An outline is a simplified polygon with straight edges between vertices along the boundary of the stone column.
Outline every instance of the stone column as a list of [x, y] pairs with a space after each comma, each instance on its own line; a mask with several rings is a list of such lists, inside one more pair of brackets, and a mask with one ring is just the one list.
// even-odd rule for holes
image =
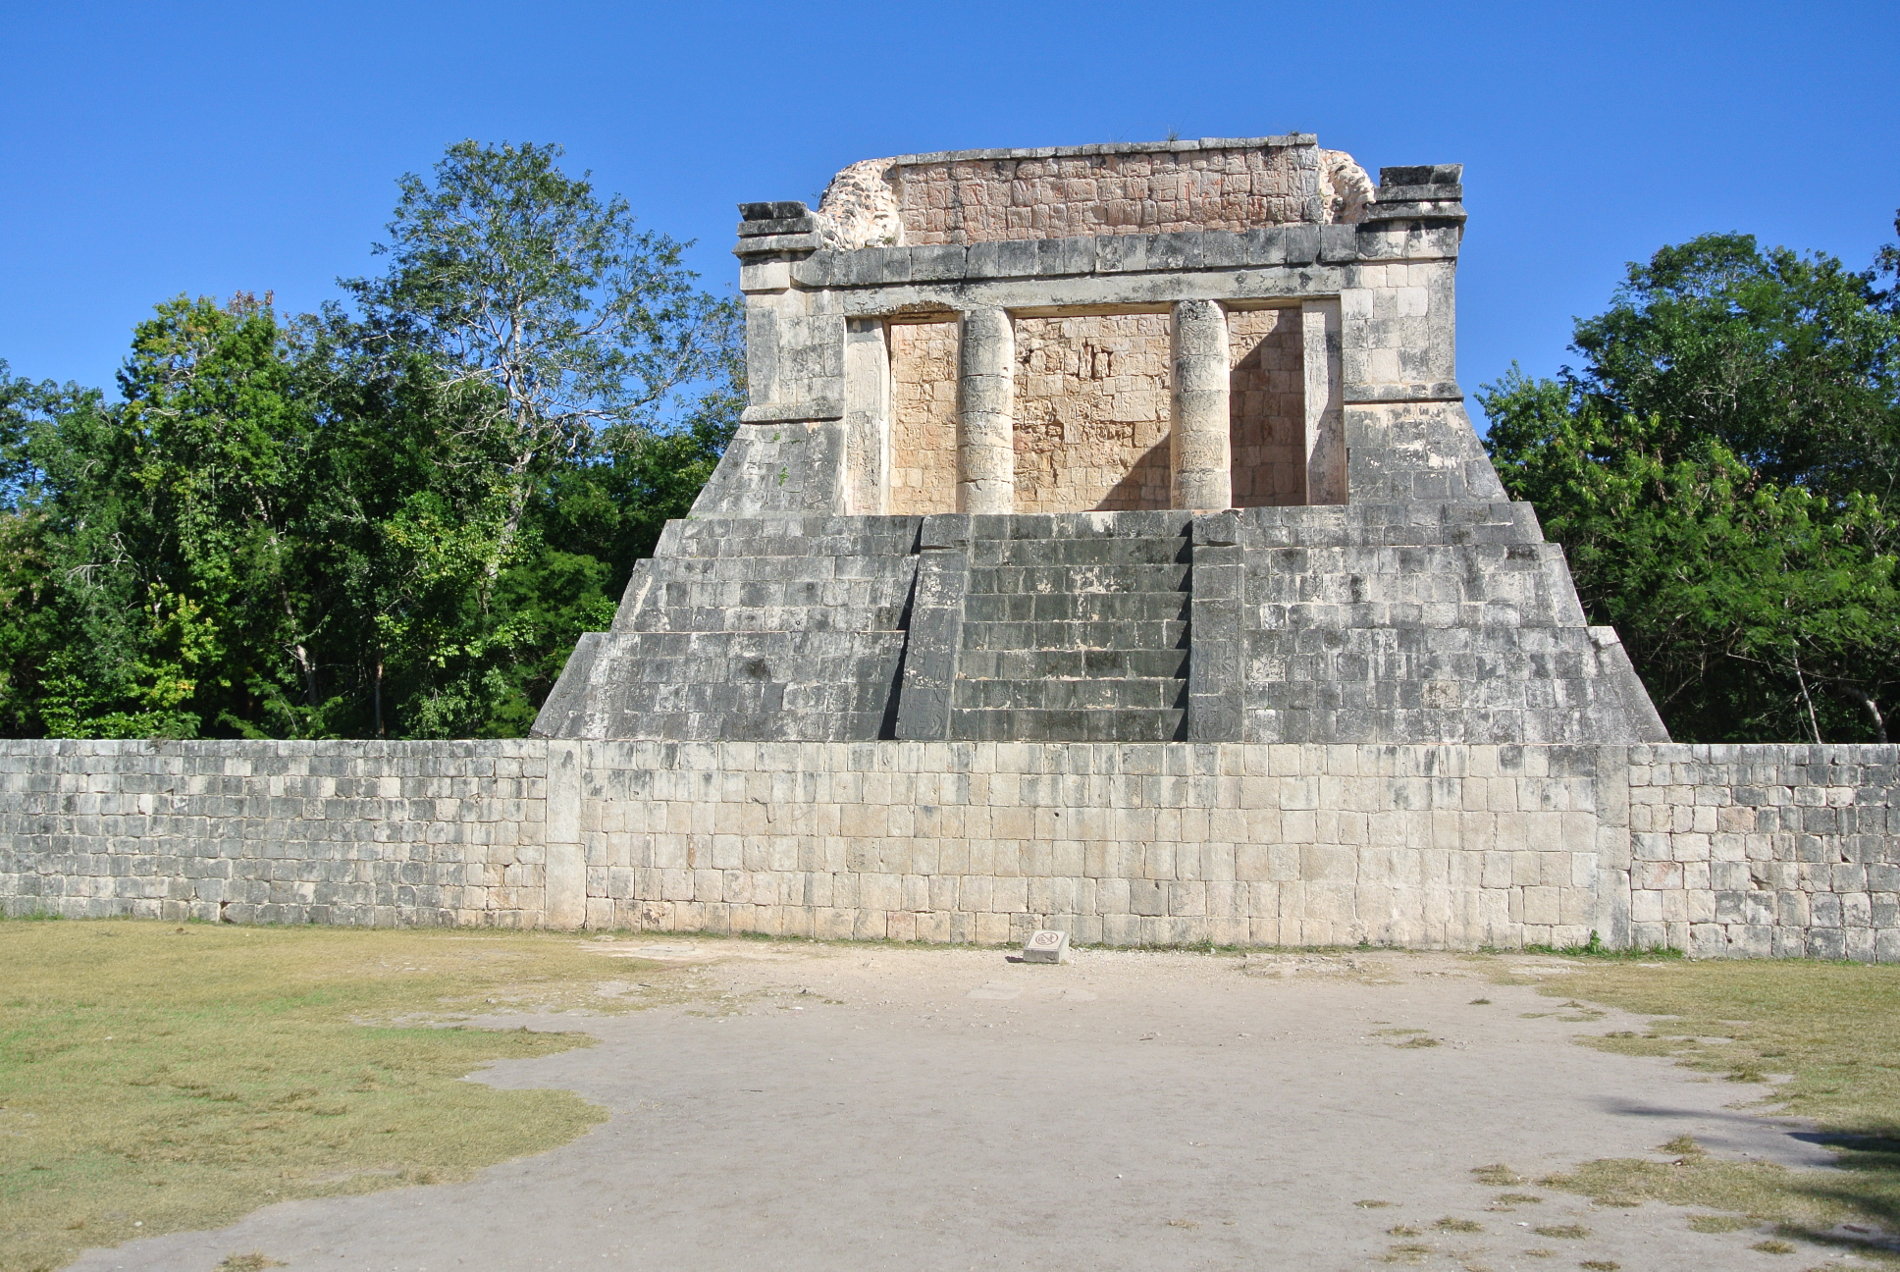
[[971, 514], [1013, 513], [1015, 460], [1013, 432], [1014, 342], [1009, 314], [1001, 308], [982, 308], [963, 313], [960, 322], [958, 382], [958, 511]]
[[1303, 342], [1304, 436], [1306, 459], [1306, 503], [1312, 505], [1345, 504], [1348, 500], [1347, 456], [1342, 409], [1341, 304], [1337, 299], [1305, 302], [1301, 311]]
[[846, 463], [843, 511], [849, 515], [872, 515], [886, 513], [889, 487], [890, 361], [886, 328], [880, 319], [847, 320], [844, 351], [844, 424]]
[[1173, 507], [1201, 511], [1224, 510], [1232, 505], [1230, 422], [1230, 369], [1226, 316], [1219, 305], [1213, 301], [1191, 300], [1174, 304], [1172, 320], [1172, 409], [1170, 439]]

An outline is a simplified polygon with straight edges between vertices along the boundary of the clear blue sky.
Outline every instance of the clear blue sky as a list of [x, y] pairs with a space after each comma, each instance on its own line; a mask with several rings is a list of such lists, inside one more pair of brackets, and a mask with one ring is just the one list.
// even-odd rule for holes
[[1542, 374], [1564, 362], [1572, 317], [1601, 310], [1627, 261], [1699, 232], [1735, 230], [1864, 265], [1891, 232], [1900, 189], [1900, 5], [1886, 3], [1303, 4], [923, 3], [466, 3], [180, 4], [145, 1], [12, 8], [1, 83], [0, 353], [16, 374], [109, 385], [135, 322], [168, 296], [274, 290], [281, 309], [307, 310], [336, 295], [334, 277], [367, 272], [401, 172], [425, 169], [455, 139], [560, 141], [601, 188], [626, 194], [646, 227], [700, 241], [691, 258], [711, 288], [732, 288], [735, 202], [816, 196], [835, 169], [858, 158], [941, 149], [1310, 131], [1365, 165], [1464, 162], [1470, 221], [1460, 279], [1461, 379], [1469, 391], [1517, 361]]

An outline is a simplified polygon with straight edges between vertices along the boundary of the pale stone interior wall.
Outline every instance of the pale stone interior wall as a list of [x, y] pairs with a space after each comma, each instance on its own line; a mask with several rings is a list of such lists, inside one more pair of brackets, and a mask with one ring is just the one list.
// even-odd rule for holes
[[1304, 443], [1303, 332], [1298, 308], [1238, 310], [1228, 314], [1230, 356], [1233, 364], [1230, 392], [1233, 504], [1237, 507], [1297, 505], [1307, 503]]
[[892, 323], [888, 328], [890, 355], [890, 485], [886, 507], [889, 513], [917, 515], [956, 511], [957, 475], [957, 380], [959, 344], [958, 325], [953, 321], [921, 323]]
[[1168, 153], [1075, 155], [1032, 159], [969, 159], [900, 166], [899, 210], [906, 244], [919, 245], [1180, 231], [1239, 230], [1265, 225], [1322, 219], [1318, 192], [1318, 150], [1312, 147], [1269, 147]]
[[1015, 320], [1017, 370], [1015, 392], [1016, 512], [1023, 513], [1164, 509], [1170, 506], [1170, 320], [1168, 314], [1092, 314], [1066, 317], [1022, 317]]

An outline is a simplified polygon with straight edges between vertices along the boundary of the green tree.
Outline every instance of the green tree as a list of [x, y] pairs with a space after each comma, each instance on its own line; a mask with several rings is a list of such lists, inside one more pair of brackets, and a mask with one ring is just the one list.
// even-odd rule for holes
[[604, 627], [635, 560], [648, 553], [666, 518], [684, 515], [731, 435], [741, 402], [738, 306], [703, 293], [681, 261], [682, 243], [636, 229], [624, 198], [597, 196], [586, 174], [571, 179], [558, 168], [559, 146], [489, 146], [470, 141], [451, 146], [429, 180], [403, 177], [381, 277], [344, 281], [362, 312], [358, 321], [330, 315], [338, 346], [351, 349], [357, 382], [424, 385], [407, 397], [413, 435], [435, 438], [446, 478], [380, 522], [383, 602], [377, 617], [378, 676], [405, 704], [406, 731], [435, 735], [524, 733], [581, 631]]
[[1850, 272], [1828, 257], [1759, 250], [1747, 236], [1718, 235], [1663, 249], [1646, 264], [1634, 264], [1606, 313], [1577, 322], [1575, 348], [1585, 362], [1551, 380], [1531, 380], [1515, 370], [1479, 394], [1491, 425], [1487, 444], [1511, 493], [1535, 503], [1551, 537], [1565, 546], [1588, 613], [1618, 628], [1674, 736], [1685, 740], [1885, 739], [1900, 674], [1900, 588], [1896, 588], [1895, 553], [1900, 550], [1900, 357], [1900, 318], [1875, 285], [1876, 274]]
[[490, 431], [504, 459], [499, 478], [501, 520], [486, 572], [497, 578], [532, 503], [558, 461], [590, 459], [605, 428], [663, 431], [688, 409], [693, 388], [720, 394], [731, 374], [737, 314], [734, 304], [705, 295], [680, 260], [684, 245], [657, 233], [639, 232], [623, 197], [598, 198], [586, 173], [572, 179], [558, 168], [559, 145], [492, 146], [468, 140], [450, 147], [429, 180], [405, 174], [387, 242], [374, 249], [390, 261], [383, 276], [343, 281], [363, 312], [365, 341], [425, 352], [451, 384], [471, 381], [491, 390], [486, 411], [470, 424]]
[[41, 389], [24, 427], [27, 477], [16, 482], [15, 525], [38, 570], [33, 618], [8, 628], [27, 656], [29, 686], [15, 685], [10, 707], [55, 735], [194, 736], [206, 731], [301, 733], [320, 701], [313, 639], [324, 618], [307, 585], [312, 547], [322, 542], [309, 526], [308, 458], [317, 420], [270, 305], [242, 295], [227, 306], [179, 297], [139, 326], [118, 383], [124, 401], [108, 406], [98, 394]]
[[505, 736], [525, 733], [580, 631], [606, 626], [634, 562], [649, 552], [666, 518], [683, 515], [732, 434], [740, 401], [736, 306], [698, 292], [671, 239], [635, 233], [625, 205], [558, 171], [559, 148], [461, 144], [437, 166], [435, 183], [404, 177], [384, 277], [346, 282], [363, 311], [281, 319], [268, 302], [173, 299], [137, 327], [113, 403], [97, 392], [0, 376], [0, 729], [16, 735], [167, 736]]

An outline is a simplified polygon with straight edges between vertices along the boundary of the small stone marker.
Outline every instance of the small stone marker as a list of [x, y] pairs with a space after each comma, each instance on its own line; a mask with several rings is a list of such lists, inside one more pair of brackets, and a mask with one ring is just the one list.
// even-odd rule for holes
[[1022, 957], [1024, 962], [1037, 963], [1063, 963], [1068, 961], [1069, 951], [1069, 935], [1066, 931], [1052, 930], [1037, 930], [1030, 936], [1023, 949]]

